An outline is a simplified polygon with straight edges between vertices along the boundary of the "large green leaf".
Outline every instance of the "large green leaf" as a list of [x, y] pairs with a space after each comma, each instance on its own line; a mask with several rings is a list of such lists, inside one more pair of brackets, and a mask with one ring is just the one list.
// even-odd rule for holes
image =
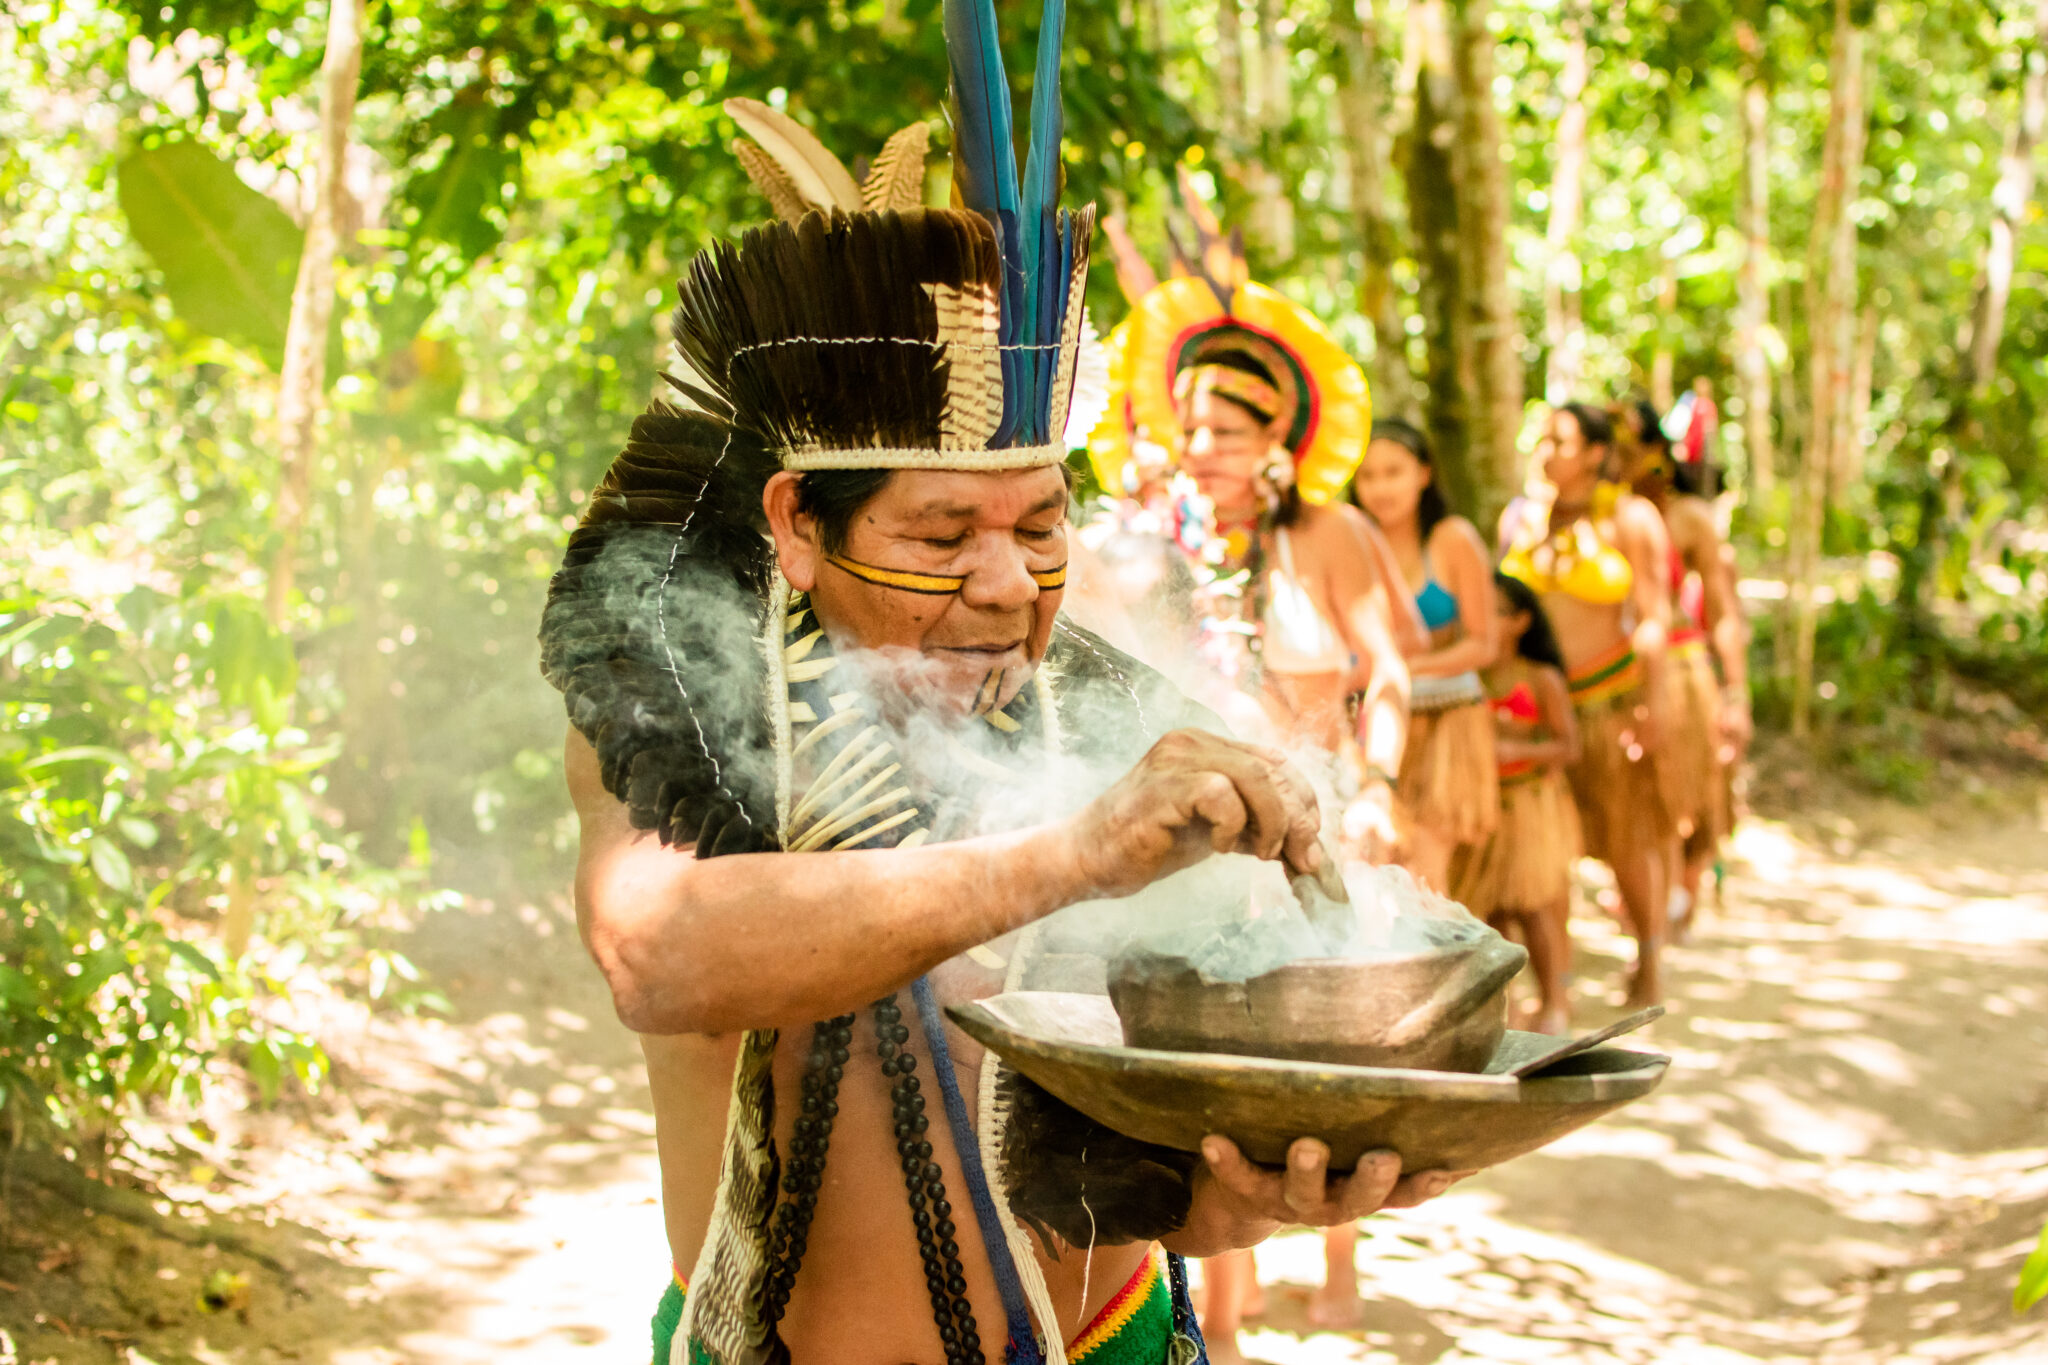
[[281, 367], [303, 235], [281, 208], [237, 178], [232, 166], [198, 143], [179, 141], [141, 150], [124, 159], [119, 168], [118, 199], [135, 238], [159, 268], [175, 313], [194, 330], [253, 349], [275, 370]]
[[2039, 1242], [2024, 1262], [2014, 1296], [2014, 1308], [2016, 1312], [2024, 1312], [2048, 1296], [2048, 1226], [2044, 1226]]

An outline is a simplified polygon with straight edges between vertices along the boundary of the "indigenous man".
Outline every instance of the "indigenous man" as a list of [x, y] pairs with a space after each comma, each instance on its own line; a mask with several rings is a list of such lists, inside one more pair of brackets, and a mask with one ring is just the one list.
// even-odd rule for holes
[[[1092, 212], [1062, 213], [1028, 173], [1020, 214], [1005, 87], [984, 46], [955, 60], [957, 210], [916, 208], [881, 157], [864, 193], [797, 124], [748, 106], [778, 166], [757, 172], [787, 219], [700, 255], [681, 286], [675, 338], [700, 380], [694, 412], [658, 404], [641, 417], [572, 540], [543, 621], [543, 669], [568, 700], [567, 770], [582, 829], [576, 900], [582, 932], [649, 1064], [675, 1276], [656, 1321], [656, 1362], [1200, 1361], [1179, 1258], [1251, 1246], [1287, 1223], [1327, 1225], [1438, 1193], [1448, 1173], [1403, 1174], [1390, 1151], [1337, 1175], [1320, 1141], [1295, 1142], [1284, 1170], [1259, 1169], [1218, 1136], [1197, 1156], [1146, 1147], [1097, 1127], [983, 1056], [942, 1018], [941, 1005], [1029, 984], [1037, 922], [1070, 903], [1130, 893], [1215, 851], [1243, 851], [1306, 871], [1319, 863], [1315, 798], [1275, 753], [1186, 727], [1201, 715], [1147, 670], [1058, 618], [1068, 548], [1062, 430], [1072, 384]], [[1091, 800], [1054, 780], [1064, 755], [1120, 772]], [[949, 2], [947, 32], [991, 37], [993, 11]]]

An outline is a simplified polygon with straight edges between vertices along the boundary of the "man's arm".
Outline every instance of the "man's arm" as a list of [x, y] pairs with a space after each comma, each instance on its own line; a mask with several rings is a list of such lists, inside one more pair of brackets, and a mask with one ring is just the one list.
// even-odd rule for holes
[[1747, 675], [1748, 624], [1740, 602], [1733, 548], [1723, 541], [1711, 512], [1695, 504], [1687, 513], [1701, 550], [1698, 556], [1704, 594], [1704, 622], [1712, 649], [1721, 666], [1723, 685], [1719, 720], [1722, 733], [1738, 750], [1746, 749], [1751, 737], [1750, 697]]
[[603, 788], [593, 747], [572, 729], [566, 751], [568, 781], [582, 827], [575, 900], [584, 943], [607, 978], [621, 1022], [640, 1033], [715, 1033], [835, 1016], [886, 994], [964, 950], [1084, 898], [1128, 894], [1215, 851], [1246, 852], [1310, 871], [1319, 864], [1317, 803], [1307, 783], [1276, 753], [1208, 734], [1180, 730], [1163, 737], [1135, 768], [1073, 818], [1023, 831], [910, 849], [731, 856], [700, 860], [632, 827], [625, 807]]

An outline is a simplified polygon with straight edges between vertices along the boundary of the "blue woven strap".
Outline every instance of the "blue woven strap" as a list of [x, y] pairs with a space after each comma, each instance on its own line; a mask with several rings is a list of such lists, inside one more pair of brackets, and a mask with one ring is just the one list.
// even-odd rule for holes
[[945, 1037], [943, 1020], [928, 976], [921, 976], [913, 983], [912, 991], [979, 1228], [1004, 1307], [1008, 1337], [1005, 1358], [1009, 1365], [1043, 1365], [1044, 1358], [1031, 1325], [1022, 1283], [990, 1191], [974, 1126], [969, 1118]]

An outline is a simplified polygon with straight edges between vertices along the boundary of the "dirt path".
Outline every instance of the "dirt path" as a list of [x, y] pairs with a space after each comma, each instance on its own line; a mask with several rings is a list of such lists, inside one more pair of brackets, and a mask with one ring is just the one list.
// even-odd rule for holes
[[[1360, 1247], [1369, 1327], [1349, 1336], [1307, 1330], [1301, 1302], [1320, 1269], [1320, 1241], [1292, 1234], [1261, 1252], [1273, 1309], [1245, 1338], [1251, 1355], [1281, 1365], [1339, 1362], [2032, 1362], [2048, 1361], [2048, 1309], [2018, 1321], [2006, 1303], [2020, 1260], [2048, 1213], [2048, 818], [1956, 800], [1952, 819], [1876, 805], [1815, 821], [1751, 822], [1735, 842], [1724, 906], [1673, 959], [1674, 1011], [1646, 1041], [1675, 1057], [1670, 1079], [1652, 1099], [1541, 1153], [1484, 1175], [1423, 1210], [1372, 1220]], [[328, 1100], [290, 1112], [250, 1114], [219, 1098], [208, 1129], [157, 1132], [160, 1198], [125, 1193], [85, 1217], [58, 1171], [24, 1165], [0, 1254], [0, 1362], [326, 1362], [330, 1365], [638, 1361], [664, 1270], [651, 1135], [636, 1057], [558, 907], [448, 912], [421, 933], [421, 964], [452, 985], [453, 1021], [338, 1015], [344, 1073]], [[1588, 917], [1580, 922], [1579, 1019], [1596, 1024], [1620, 1012], [1604, 998], [1627, 946], [1608, 925]]]

